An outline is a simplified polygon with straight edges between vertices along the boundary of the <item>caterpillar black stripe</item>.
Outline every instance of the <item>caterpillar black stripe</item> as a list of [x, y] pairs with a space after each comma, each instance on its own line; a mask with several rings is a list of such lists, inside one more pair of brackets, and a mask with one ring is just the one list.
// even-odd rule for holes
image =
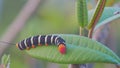
[[64, 39], [61, 38], [61, 37], [54, 35], [36, 35], [38, 36], [33, 36], [25, 39], [16, 44], [17, 48], [19, 48], [21, 50], [25, 50], [25, 49], [29, 50], [31, 48], [35, 48], [36, 46], [47, 45], [45, 46], [49, 45], [53, 45], [51, 44], [59, 46], [58, 47], [58, 49], [61, 54], [65, 54], [66, 52], [66, 45]]

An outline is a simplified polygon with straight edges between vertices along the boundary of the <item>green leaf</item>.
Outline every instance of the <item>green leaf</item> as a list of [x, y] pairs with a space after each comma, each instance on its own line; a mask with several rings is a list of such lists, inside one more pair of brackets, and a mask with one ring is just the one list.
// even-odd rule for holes
[[119, 20], [118, 19], [120, 19], [120, 14], [117, 15], [115, 15], [108, 18], [100, 22], [96, 25], [95, 30], [100, 28], [102, 26], [106, 24], [113, 23], [118, 23], [116, 21], [118, 20], [119, 23]]
[[66, 41], [66, 42], [74, 45], [83, 47], [88, 48], [94, 50], [92, 49], [100, 51], [106, 54], [108, 54], [119, 60], [120, 60], [119, 57], [116, 56], [110, 49], [106, 47], [102, 44], [94, 40], [92, 40], [86, 37], [74, 35], [61, 35], [63, 39], [64, 38]]
[[30, 55], [36, 58], [41, 59], [52, 62], [60, 63], [73, 64], [91, 63], [95, 62], [99, 62], [110, 63], [119, 64], [120, 59], [109, 49], [103, 45], [95, 41], [85, 37], [74, 35], [68, 35], [62, 34], [64, 35], [59, 35], [66, 41], [67, 53], [64, 55], [60, 54], [56, 46], [43, 46], [34, 48], [34, 49], [29, 50], [25, 51]]
[[80, 26], [81, 27], [85, 27], [88, 23], [88, 12], [86, 2], [86, 0], [77, 0], [77, 14], [78, 22]]

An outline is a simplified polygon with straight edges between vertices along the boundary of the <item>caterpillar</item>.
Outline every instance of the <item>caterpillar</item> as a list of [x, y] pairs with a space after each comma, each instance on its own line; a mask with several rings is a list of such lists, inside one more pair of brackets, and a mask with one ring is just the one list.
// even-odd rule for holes
[[54, 35], [36, 35], [38, 36], [33, 36], [25, 39], [17, 43], [16, 46], [18, 48], [21, 50], [25, 50], [25, 49], [29, 50], [31, 48], [35, 48], [37, 46], [46, 45], [46, 46], [50, 45], [54, 44], [52, 45], [57, 45], [58, 47], [58, 49], [61, 54], [65, 54], [66, 52], [66, 47], [65, 40], [58, 36]]

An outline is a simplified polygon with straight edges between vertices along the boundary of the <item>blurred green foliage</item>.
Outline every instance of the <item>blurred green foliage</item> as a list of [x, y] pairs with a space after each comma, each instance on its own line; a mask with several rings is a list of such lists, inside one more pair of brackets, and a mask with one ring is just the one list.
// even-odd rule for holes
[[5, 68], [9, 67], [10, 63], [10, 55], [8, 55], [4, 54], [1, 59], [1, 64], [5, 66]]
[[3, 33], [12, 22], [18, 14], [19, 13], [21, 9], [24, 5], [26, 2], [26, 0], [17, 0], [19, 1], [15, 0], [2, 0], [3, 2], [2, 13], [0, 21], [0, 35], [3, 34]]

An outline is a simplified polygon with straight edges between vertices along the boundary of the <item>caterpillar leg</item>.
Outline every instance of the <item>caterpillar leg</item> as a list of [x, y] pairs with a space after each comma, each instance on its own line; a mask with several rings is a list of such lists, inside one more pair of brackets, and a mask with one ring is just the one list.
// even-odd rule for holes
[[27, 50], [30, 50], [30, 47], [26, 47]]
[[35, 48], [35, 45], [32, 45], [32, 48]]
[[66, 52], [66, 46], [64, 44], [60, 44], [58, 47], [58, 49], [61, 54], [65, 54]]
[[42, 46], [42, 44], [38, 44], [38, 46]]
[[48, 44], [44, 44], [47, 46], [48, 46]]

